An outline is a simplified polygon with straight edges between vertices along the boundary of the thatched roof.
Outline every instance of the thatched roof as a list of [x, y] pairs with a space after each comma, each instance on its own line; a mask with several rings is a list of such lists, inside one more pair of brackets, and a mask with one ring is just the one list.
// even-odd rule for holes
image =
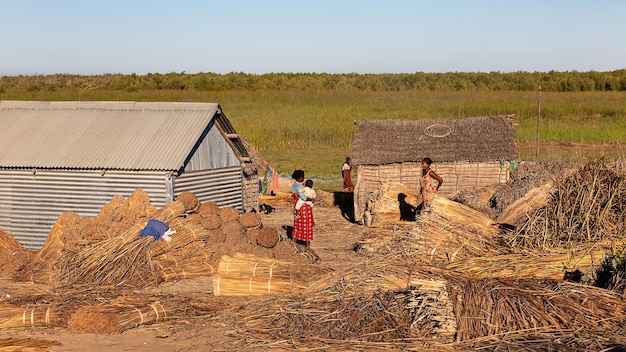
[[469, 161], [476, 162], [500, 160], [517, 160], [519, 153], [515, 143], [515, 132], [511, 118], [507, 116], [494, 116], [459, 119], [415, 120], [361, 120], [357, 122], [352, 148], [352, 160], [355, 165], [369, 164], [374, 165], [413, 161], [420, 161], [425, 157], [429, 157], [436, 162], [450, 162]]

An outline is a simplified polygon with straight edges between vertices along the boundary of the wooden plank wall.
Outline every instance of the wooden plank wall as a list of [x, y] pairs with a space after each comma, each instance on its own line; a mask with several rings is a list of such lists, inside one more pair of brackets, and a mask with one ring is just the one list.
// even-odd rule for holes
[[[450, 196], [461, 190], [474, 189], [506, 182], [510, 179], [510, 165], [509, 161], [497, 162], [465, 162], [443, 163], [432, 163], [432, 169], [445, 180], [439, 191], [441, 195]], [[381, 185], [386, 182], [393, 181], [402, 183], [408, 187], [419, 190], [420, 186], [419, 178], [421, 177], [421, 163], [417, 162], [402, 163], [379, 165], [360, 165], [357, 170], [357, 180], [354, 199], [355, 217], [358, 221], [362, 218], [366, 208], [366, 204], [375, 192], [380, 189]]]

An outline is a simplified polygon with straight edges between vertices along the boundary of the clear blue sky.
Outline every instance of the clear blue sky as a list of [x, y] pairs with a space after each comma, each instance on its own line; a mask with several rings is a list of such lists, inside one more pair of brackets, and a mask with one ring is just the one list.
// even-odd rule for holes
[[219, 0], [0, 0], [0, 76], [66, 73], [86, 75], [110, 73], [135, 74], [183, 72], [241, 72], [259, 74], [274, 72], [367, 73], [557, 71], [609, 71], [626, 68], [626, 0], [308, 0]]

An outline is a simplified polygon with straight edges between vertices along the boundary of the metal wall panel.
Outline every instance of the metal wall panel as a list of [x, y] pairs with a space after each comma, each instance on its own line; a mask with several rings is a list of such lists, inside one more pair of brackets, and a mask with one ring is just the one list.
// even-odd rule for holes
[[137, 188], [141, 188], [149, 195], [151, 204], [158, 208], [164, 206], [168, 201], [165, 190], [168, 181], [164, 172], [135, 172], [109, 171], [103, 175], [98, 171], [57, 171], [41, 170], [34, 173], [28, 170], [0, 170], [0, 228], [14, 236], [25, 248], [38, 249], [42, 247], [52, 227], [62, 212], [74, 212], [82, 216], [95, 217], [103, 206], [109, 202], [116, 194], [128, 198]]
[[217, 203], [220, 208], [231, 207], [237, 208], [241, 213], [243, 210], [243, 174], [241, 166], [232, 167], [210, 170], [189, 173], [185, 173], [181, 176], [176, 178], [174, 182], [174, 190], [176, 195], [187, 191], [195, 194], [200, 202], [213, 201]]
[[217, 169], [235, 166], [239, 166], [241, 164], [230, 145], [226, 141], [217, 128], [211, 128], [200, 144], [185, 168], [185, 173], [213, 169]]

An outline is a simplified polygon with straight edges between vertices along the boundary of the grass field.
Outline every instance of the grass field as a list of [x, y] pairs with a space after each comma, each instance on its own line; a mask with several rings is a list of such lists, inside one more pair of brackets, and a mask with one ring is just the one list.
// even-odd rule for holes
[[[362, 119], [445, 119], [497, 115], [514, 115], [514, 119], [521, 160], [553, 162], [578, 162], [603, 156], [609, 160], [625, 157], [626, 149], [626, 92], [541, 93], [540, 143], [537, 157], [537, 119], [539, 108], [539, 94], [534, 92], [496, 91], [483, 92], [453, 91], [365, 92], [361, 91], [228, 91], [217, 92], [176, 90], [124, 91], [102, 91], [98, 89], [81, 93], [81, 100], [218, 102], [237, 131], [250, 142], [276, 170], [287, 177], [295, 167], [305, 170], [308, 177], [316, 179], [316, 186], [329, 191], [340, 190], [340, 165], [350, 153], [355, 121]], [[4, 100], [79, 100], [79, 93], [75, 91], [32, 91], [7, 89], [0, 96]]]

